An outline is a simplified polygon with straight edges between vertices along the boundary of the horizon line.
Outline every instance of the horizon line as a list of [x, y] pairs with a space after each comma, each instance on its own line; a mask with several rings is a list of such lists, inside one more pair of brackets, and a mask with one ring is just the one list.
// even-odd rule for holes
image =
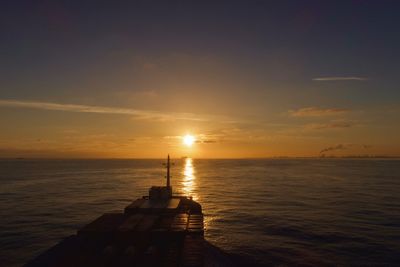
[[[281, 156], [259, 157], [217, 157], [213, 158], [207, 157], [171, 157], [171, 159], [178, 160], [182, 160], [187, 158], [194, 159], [219, 160], [242, 160], [255, 159], [253, 160], [262, 159], [377, 159], [381, 158], [396, 159], [400, 159], [400, 155], [393, 156], [389, 155], [357, 155], [341, 156], [337, 156], [331, 155], [333, 156]], [[0, 155], [0, 160], [163, 160], [166, 158], [154, 157], [130, 157], [126, 158], [122, 157], [1, 157]]]

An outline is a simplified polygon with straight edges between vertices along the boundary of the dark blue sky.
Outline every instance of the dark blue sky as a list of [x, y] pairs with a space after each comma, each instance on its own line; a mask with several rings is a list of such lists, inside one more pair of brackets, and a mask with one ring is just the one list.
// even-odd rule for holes
[[[292, 79], [307, 80], [315, 76], [363, 75], [387, 83], [387, 79], [395, 79], [399, 65], [400, 35], [398, 31], [400, 24], [400, 3], [396, 1], [212, 1], [208, 3], [203, 1], [19, 1], [9, 1], [1, 6], [1, 44], [2, 58], [1, 62], [2, 82], [15, 85], [15, 78], [23, 76], [30, 81], [51, 74], [76, 79], [94, 64], [123, 64], [127, 56], [160, 57], [167, 53], [187, 53], [195, 56], [215, 55], [234, 65], [251, 66], [246, 72], [254, 72], [272, 79]], [[291, 66], [294, 60], [297, 66]], [[280, 65], [276, 70], [274, 64]]]

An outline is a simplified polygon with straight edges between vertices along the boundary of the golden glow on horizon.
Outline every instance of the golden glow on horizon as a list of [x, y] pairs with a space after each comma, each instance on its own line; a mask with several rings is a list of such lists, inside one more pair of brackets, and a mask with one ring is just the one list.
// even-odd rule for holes
[[196, 140], [196, 138], [192, 135], [188, 134], [184, 136], [183, 139], [183, 144], [184, 144], [189, 147], [191, 147], [194, 143]]

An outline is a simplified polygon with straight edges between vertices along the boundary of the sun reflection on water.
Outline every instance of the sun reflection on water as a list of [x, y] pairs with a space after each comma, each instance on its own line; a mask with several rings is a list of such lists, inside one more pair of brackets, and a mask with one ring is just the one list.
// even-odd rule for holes
[[194, 200], [198, 200], [199, 199], [197, 193], [197, 186], [195, 174], [195, 169], [194, 167], [192, 158], [186, 158], [184, 164], [182, 174], [183, 172], [182, 189], [184, 194], [188, 196], [192, 196]]

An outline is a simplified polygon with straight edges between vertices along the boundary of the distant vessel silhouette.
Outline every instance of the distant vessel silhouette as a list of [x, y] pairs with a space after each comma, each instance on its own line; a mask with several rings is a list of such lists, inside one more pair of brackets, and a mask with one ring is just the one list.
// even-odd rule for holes
[[26, 264], [27, 267], [50, 266], [76, 267], [99, 266], [176, 266], [189, 267], [210, 265], [205, 262], [221, 262], [216, 266], [231, 266], [228, 260], [220, 250], [204, 240], [204, 226], [202, 209], [201, 205], [188, 196], [177, 196], [172, 194], [172, 188], [170, 184], [170, 158], [168, 154], [166, 166], [167, 170], [166, 181], [166, 186], [152, 186], [149, 191], [149, 195], [138, 199], [134, 201], [124, 209], [124, 213], [106, 213], [82, 228], [76, 234], [66, 238], [48, 250]]

